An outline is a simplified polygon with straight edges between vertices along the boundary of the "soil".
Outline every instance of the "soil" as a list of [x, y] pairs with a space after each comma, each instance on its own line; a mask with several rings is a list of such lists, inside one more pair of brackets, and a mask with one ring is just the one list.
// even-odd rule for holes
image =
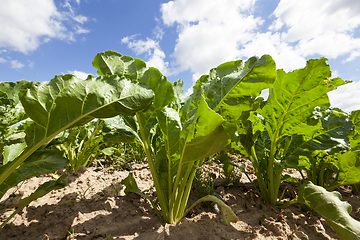
[[[0, 239], [14, 239], [21, 240], [42, 239], [46, 240], [61, 239], [147, 239], [162, 240], [167, 239], [178, 240], [257, 239], [301, 239], [304, 233], [311, 239], [339, 239], [337, 235], [329, 226], [324, 219], [300, 205], [293, 205], [283, 210], [275, 208], [265, 203], [243, 173], [238, 183], [232, 185], [219, 178], [215, 181], [215, 189], [221, 196], [226, 204], [231, 207], [240, 221], [227, 225], [223, 224], [220, 216], [209, 206], [199, 205], [178, 224], [169, 224], [163, 225], [149, 202], [135, 194], [125, 195], [121, 180], [127, 177], [129, 172], [133, 173], [140, 190], [149, 189], [148, 195], [156, 196], [152, 183], [152, 179], [147, 164], [133, 164], [131, 171], [110, 171], [106, 169], [95, 167], [86, 168], [81, 167], [79, 171], [67, 176], [65, 180], [67, 184], [65, 188], [53, 191], [32, 203], [25, 208], [0, 230]], [[29, 195], [40, 185], [49, 180], [54, 179], [54, 175], [49, 174], [30, 178], [9, 198], [14, 189], [10, 190], [2, 199], [7, 201], [0, 206], [0, 222], [4, 221], [18, 205], [18, 200]], [[342, 195], [344, 200], [349, 202], [353, 208], [351, 216], [360, 221], [360, 205], [359, 196], [353, 193], [349, 187], [342, 187], [337, 189]], [[200, 197], [195, 194], [190, 197], [189, 205]], [[286, 191], [285, 197], [293, 198], [293, 191]], [[213, 170], [217, 175], [221, 168], [217, 164]], [[283, 183], [280, 192], [288, 185]], [[246, 162], [250, 167], [252, 163]], [[250, 174], [251, 179], [255, 177]]]

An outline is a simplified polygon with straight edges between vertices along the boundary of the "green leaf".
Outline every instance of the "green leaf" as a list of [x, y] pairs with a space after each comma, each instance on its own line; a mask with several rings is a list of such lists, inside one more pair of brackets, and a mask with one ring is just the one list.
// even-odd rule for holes
[[118, 149], [114, 147], [106, 147], [108, 148], [101, 149], [100, 152], [107, 156], [111, 156], [112, 155], [117, 151], [118, 151]]
[[338, 160], [338, 169], [339, 171], [338, 176], [336, 180], [332, 185], [332, 189], [333, 189], [338, 186], [342, 185], [353, 184], [360, 182], [360, 152], [356, 151], [346, 151], [348, 152], [338, 154], [337, 156]]
[[185, 163], [192, 162], [198, 160], [203, 159], [224, 149], [228, 143], [229, 137], [222, 126], [225, 121], [222, 116], [218, 114], [209, 107], [205, 101], [204, 96], [202, 96], [197, 110], [195, 115], [186, 123], [180, 136], [181, 142], [180, 148], [182, 154], [181, 159], [181, 163]]
[[[332, 170], [334, 167], [339, 168], [339, 159], [334, 155], [342, 151], [349, 150], [349, 146], [347, 146], [348, 138], [354, 127], [347, 114], [339, 109], [334, 109], [320, 110], [318, 109], [312, 113], [320, 120], [321, 127], [311, 138], [298, 135], [293, 137], [285, 158], [289, 167], [306, 170], [309, 179], [316, 184], [328, 188], [329, 181], [333, 179], [327, 179], [327, 176], [333, 175], [336, 173]], [[329, 174], [324, 174], [326, 169]]]
[[126, 187], [124, 191], [126, 195], [127, 195], [131, 193], [135, 193], [145, 198], [149, 198], [144, 193], [140, 191], [134, 178], [132, 173], [129, 173], [128, 177], [127, 177], [121, 181], [121, 184], [125, 185]]
[[113, 118], [105, 119], [104, 120], [104, 125], [102, 130], [103, 136], [105, 142], [120, 142], [129, 143], [134, 142], [135, 139], [139, 139], [139, 137], [137, 133], [135, 127], [135, 131], [132, 127], [129, 126], [132, 126], [130, 122], [128, 120], [132, 118], [131, 116], [120, 116], [120, 115]]
[[162, 142], [157, 148], [155, 160], [155, 165], [159, 176], [162, 189], [168, 189], [172, 184], [173, 178], [176, 174], [179, 169], [178, 168], [180, 156], [180, 134], [182, 130], [182, 125], [180, 119], [179, 114], [176, 110], [171, 108], [166, 107], [157, 113], [158, 126], [162, 134], [157, 140]]
[[351, 112], [350, 118], [355, 127], [354, 131], [352, 133], [349, 137], [351, 145], [351, 147], [354, 151], [356, 150], [360, 150], [360, 110], [356, 110], [356, 111]]
[[98, 53], [95, 57], [92, 63], [94, 67], [98, 69], [98, 75], [104, 75], [108, 74], [111, 75], [116, 75], [132, 80], [136, 80], [141, 78], [146, 68], [146, 63], [142, 60], [123, 55], [114, 51], [109, 50], [109, 51]]
[[185, 98], [183, 94], [183, 86], [184, 82], [180, 79], [176, 80], [178, 81], [173, 82], [174, 96], [175, 94], [176, 100], [172, 103], [170, 103], [170, 107], [174, 108], [175, 109], [176, 109], [179, 113], [181, 109], [185, 102]]
[[[252, 57], [246, 61], [240, 60], [223, 63], [210, 71], [209, 75], [202, 76], [194, 87], [193, 100], [199, 100], [201, 92], [200, 88], [202, 88], [205, 96], [206, 101], [211, 109], [220, 114], [225, 119], [228, 121], [238, 121], [241, 116], [246, 112], [255, 110], [258, 106], [256, 99], [264, 89], [271, 87], [276, 78], [275, 63], [273, 59], [268, 55], [265, 55], [260, 58], [256, 57]], [[184, 110], [189, 113], [197, 106], [194, 101], [191, 106], [189, 101]]]
[[49, 142], [58, 134], [66, 129], [89, 121], [95, 118], [102, 118], [113, 117], [120, 114], [127, 113], [125, 114], [134, 113], [148, 107], [154, 96], [152, 91], [148, 88], [125, 79], [121, 79], [117, 76], [108, 76], [95, 78], [90, 76], [85, 80], [81, 80], [72, 75], [66, 75], [62, 76], [57, 76], [48, 83], [40, 85], [33, 84], [30, 89], [21, 91], [19, 94], [20, 100], [27, 114], [34, 122], [26, 127], [26, 142], [28, 146], [20, 156], [10, 163], [5, 165], [0, 175], [0, 184], [24, 161], [34, 152], [45, 144]]
[[6, 128], [23, 120], [27, 118], [26, 114], [19, 100], [18, 94], [21, 89], [25, 89], [31, 86], [31, 82], [26, 81], [22, 80], [15, 83], [13, 82], [0, 82], [0, 106], [2, 106], [0, 109], [0, 131], [2, 132]]
[[[330, 67], [326, 63], [327, 59], [323, 59], [309, 60], [305, 68], [295, 70], [286, 74], [283, 70], [277, 70], [277, 79], [270, 90], [268, 99], [264, 107], [259, 112], [264, 117], [266, 124], [266, 128], [272, 140], [282, 139], [285, 136], [289, 136], [299, 134], [310, 137], [321, 127], [308, 121], [315, 107], [319, 106], [325, 108], [329, 107], [329, 100], [327, 93], [335, 88], [329, 85], [329, 79], [331, 75]], [[340, 86], [345, 82], [338, 79], [333, 82]]]
[[228, 205], [227, 205], [221, 200], [215, 196], [213, 195], [208, 195], [196, 201], [187, 211], [184, 215], [196, 205], [199, 203], [206, 201], [208, 201], [215, 202], [218, 206], [220, 209], [222, 219], [224, 224], [227, 225], [232, 222], [236, 222], [239, 221], [239, 220], [236, 215]]
[[352, 208], [350, 204], [346, 202], [341, 201], [341, 194], [335, 191], [331, 192], [326, 191], [323, 187], [317, 186], [310, 182], [306, 182], [299, 188], [298, 197], [298, 201], [302, 202], [316, 210], [337, 233], [341, 239], [352, 240], [356, 240], [360, 239], [360, 222], [352, 218], [349, 214], [351, 212]]
[[155, 68], [149, 68], [144, 74], [142, 78], [137, 80], [141, 83], [145, 84], [151, 88], [155, 94], [154, 100], [149, 108], [142, 112], [137, 112], [136, 116], [140, 130], [142, 135], [141, 138], [143, 142], [148, 141], [150, 144], [151, 133], [153, 129], [157, 122], [156, 117], [159, 111], [160, 111], [166, 106], [175, 100], [174, 91], [172, 85], [160, 72], [160, 71]]
[[[62, 152], [55, 150], [45, 150], [41, 151], [36, 151], [21, 164], [19, 168], [15, 169], [10, 175], [0, 186], [0, 199], [8, 189], [15, 186], [22, 181], [26, 180], [30, 177], [48, 173], [52, 173], [59, 169], [63, 168], [69, 163], [68, 159], [62, 157]], [[0, 167], [0, 172], [2, 172], [6, 165]]]
[[159, 126], [163, 134], [163, 138], [165, 142], [165, 147], [167, 155], [167, 156], [170, 160], [172, 158], [174, 154], [179, 154], [179, 146], [180, 134], [182, 130], [182, 125], [180, 120], [179, 113], [175, 110], [174, 109], [165, 107], [161, 110], [157, 116]]
[[21, 142], [23, 143], [18, 143], [7, 146], [4, 147], [4, 156], [3, 163], [4, 165], [8, 163], [9, 162], [13, 161], [16, 157], [20, 155], [26, 147], [27, 146], [25, 142]]

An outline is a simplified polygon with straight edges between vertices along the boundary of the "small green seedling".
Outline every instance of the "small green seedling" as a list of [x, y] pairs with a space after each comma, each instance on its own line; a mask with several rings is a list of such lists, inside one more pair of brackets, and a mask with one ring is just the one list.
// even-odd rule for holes
[[86, 199], [87, 195], [88, 197], [89, 191], [88, 193], [89, 189], [91, 191], [95, 191], [95, 189], [91, 187], [95, 184], [95, 183], [91, 185], [84, 190], [81, 188], [82, 192], [81, 190], [80, 195], [82, 199]]

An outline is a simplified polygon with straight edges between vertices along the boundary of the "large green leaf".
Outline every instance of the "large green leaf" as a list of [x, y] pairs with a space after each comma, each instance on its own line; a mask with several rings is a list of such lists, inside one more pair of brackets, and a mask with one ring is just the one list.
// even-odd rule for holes
[[132, 116], [122, 116], [120, 115], [113, 118], [104, 119], [104, 125], [102, 130], [103, 138], [105, 142], [119, 142], [130, 143], [134, 141], [135, 139], [139, 139], [136, 128], [137, 127], [133, 128], [135, 126], [129, 121], [133, 121]]
[[[304, 137], [300, 135], [294, 136], [292, 137], [292, 141], [286, 154], [287, 161], [291, 166], [296, 168], [299, 164], [297, 160], [301, 156], [307, 157], [311, 158], [312, 152], [321, 150], [325, 151], [329, 154], [334, 154], [347, 149], [346, 142], [348, 142], [348, 138], [349, 134], [353, 131], [354, 127], [352, 123], [349, 119], [347, 114], [338, 109], [329, 109], [325, 110], [320, 110], [314, 111], [314, 117], [317, 116], [320, 121], [313, 125], [320, 128], [310, 137]], [[311, 162], [311, 159], [308, 160]]]
[[117, 75], [123, 78], [128, 78], [133, 81], [147, 85], [155, 94], [153, 102], [149, 108], [145, 111], [137, 114], [137, 119], [141, 128], [145, 130], [142, 133], [146, 139], [150, 137], [150, 131], [156, 123], [156, 111], [160, 110], [175, 100], [173, 86], [159, 70], [155, 68], [150, 68], [146, 69], [146, 64], [142, 60], [123, 55], [113, 51], [107, 51], [97, 54], [93, 62], [93, 66], [98, 69], [100, 75]]
[[139, 59], [133, 59], [132, 57], [123, 55], [114, 51], [109, 50], [109, 51], [98, 53], [95, 57], [92, 63], [94, 67], [98, 69], [98, 75], [105, 75], [107, 74], [112, 75], [116, 75], [133, 80], [136, 80], [142, 77], [143, 74], [146, 69], [146, 63]]
[[335, 191], [331, 192], [326, 191], [323, 187], [317, 186], [310, 182], [306, 182], [299, 188], [298, 197], [298, 201], [302, 202], [316, 210], [337, 233], [341, 239], [352, 240], [356, 240], [360, 239], [360, 222], [352, 218], [349, 214], [351, 212], [352, 208], [350, 204], [341, 200], [341, 194]]
[[[24, 141], [24, 137], [25, 135], [20, 125], [21, 121], [27, 118], [27, 116], [19, 100], [18, 94], [21, 89], [25, 89], [31, 86], [31, 83], [24, 80], [22, 80], [15, 83], [13, 82], [0, 82], [0, 155], [2, 155], [5, 146], [10, 145], [15, 143], [19, 143]], [[5, 164], [7, 160], [4, 160], [3, 164]], [[1, 163], [1, 156], [0, 161]]]
[[337, 157], [338, 161], [337, 166], [338, 164], [338, 170], [339, 172], [335, 182], [331, 185], [331, 189], [333, 189], [341, 185], [354, 184], [360, 182], [360, 152], [358, 151], [346, 151], [348, 152], [338, 154]]
[[[264, 89], [271, 87], [276, 78], [275, 63], [273, 59], [268, 55], [265, 55], [260, 58], [256, 57], [252, 57], [246, 61], [240, 60], [223, 63], [216, 68], [210, 70], [209, 75], [202, 76], [194, 87], [193, 99], [200, 99], [201, 89], [202, 88], [205, 95], [206, 101], [211, 109], [215, 110], [219, 114], [228, 121], [238, 121], [244, 111], [247, 112], [251, 110], [255, 110], [258, 106], [256, 99]], [[197, 105], [189, 105], [184, 109], [188, 112], [197, 107]]]
[[94, 118], [102, 118], [113, 117], [122, 113], [132, 114], [147, 107], [153, 99], [154, 95], [152, 90], [145, 86], [137, 84], [125, 79], [121, 79], [117, 76], [91, 77], [85, 80], [81, 80], [72, 75], [65, 75], [63, 76], [57, 76], [48, 83], [40, 85], [33, 84], [32, 88], [20, 92], [20, 100], [28, 116], [34, 121], [32, 125], [27, 126], [26, 135], [27, 148], [17, 159], [4, 166], [3, 170], [0, 175], [0, 184], [24, 161], [34, 152], [39, 148], [53, 139], [58, 134], [68, 128], [81, 123], [87, 122]]
[[229, 137], [222, 126], [225, 121], [221, 115], [217, 113], [209, 107], [205, 101], [204, 95], [202, 97], [198, 107], [195, 115], [185, 124], [184, 129], [181, 133], [180, 137], [181, 141], [180, 150], [181, 148], [181, 163], [185, 163], [192, 162], [198, 160], [203, 159], [224, 149], [227, 144], [229, 140]]
[[144, 130], [141, 134], [145, 134], [141, 137], [147, 139], [150, 137], [150, 132], [156, 122], [156, 116], [157, 112], [162, 110], [166, 106], [175, 100], [174, 92], [172, 84], [167, 80], [165, 76], [162, 75], [160, 71], [155, 68], [149, 68], [144, 74], [142, 78], [137, 80], [141, 83], [145, 84], [151, 88], [155, 94], [154, 100], [151, 106], [147, 110], [142, 112], [138, 112], [136, 115], [138, 122], [141, 126], [140, 128]]
[[[42, 174], [51, 173], [57, 171], [57, 170], [65, 167], [69, 163], [68, 159], [62, 157], [62, 153], [57, 150], [45, 150], [41, 151], [36, 151], [21, 164], [19, 168], [15, 169], [10, 175], [0, 186], [0, 199], [8, 189], [17, 185], [18, 183], [27, 179], [30, 177], [35, 176]], [[5, 166], [0, 166], [0, 172], [2, 172]]]
[[322, 126], [307, 122], [315, 107], [319, 106], [325, 108], [329, 107], [329, 99], [326, 93], [332, 90], [337, 86], [346, 83], [340, 79], [329, 80], [331, 76], [330, 66], [325, 63], [327, 59], [323, 59], [309, 60], [305, 68], [286, 73], [282, 70], [277, 70], [277, 79], [270, 90], [268, 99], [264, 107], [259, 112], [264, 118], [266, 123], [266, 127], [271, 139], [276, 141], [286, 136], [298, 134], [310, 137]]
[[179, 148], [180, 134], [182, 130], [182, 125], [180, 120], [179, 113], [175, 110], [174, 109], [165, 107], [165, 108], [161, 110], [157, 116], [158, 120], [159, 126], [163, 134], [163, 138], [165, 143], [165, 148], [167, 155], [168, 158], [171, 159], [175, 153], [176, 154], [179, 155]]

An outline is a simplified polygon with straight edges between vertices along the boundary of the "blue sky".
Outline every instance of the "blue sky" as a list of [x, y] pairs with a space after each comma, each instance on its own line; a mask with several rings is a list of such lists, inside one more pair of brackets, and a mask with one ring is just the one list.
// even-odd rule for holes
[[324, 57], [328, 58], [334, 77], [355, 81], [329, 94], [333, 106], [349, 111], [360, 108], [360, 1], [348, 0], [300, 0], [176, 0], [172, 1], [144, 0], [10, 0], [0, 0], [0, 81], [17, 81], [22, 79], [38, 82], [48, 81], [56, 75], [71, 73], [83, 78], [88, 74], [96, 75], [96, 70], [92, 66], [92, 60], [97, 53], [111, 49], [122, 54], [143, 59], [150, 66], [157, 67], [171, 82], [180, 78], [185, 82], [184, 91], [187, 93], [196, 79], [221, 63], [237, 59], [246, 59], [254, 55], [270, 54], [275, 59], [277, 67], [288, 71], [305, 66], [307, 59]]

